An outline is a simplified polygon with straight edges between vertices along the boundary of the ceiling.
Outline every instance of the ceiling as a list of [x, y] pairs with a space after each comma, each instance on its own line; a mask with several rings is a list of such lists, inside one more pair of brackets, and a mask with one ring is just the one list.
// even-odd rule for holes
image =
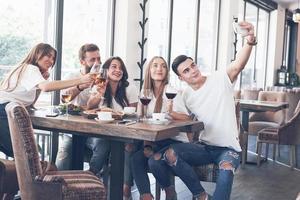
[[286, 8], [294, 9], [298, 7], [298, 0], [271, 0], [275, 2], [276, 2], [282, 6]]

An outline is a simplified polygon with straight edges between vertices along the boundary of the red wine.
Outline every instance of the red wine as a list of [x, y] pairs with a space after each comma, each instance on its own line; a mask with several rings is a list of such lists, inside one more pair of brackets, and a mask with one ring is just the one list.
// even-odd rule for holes
[[166, 92], [166, 95], [168, 99], [172, 99], [176, 97], [174, 96], [178, 95], [175, 93], [170, 93]]
[[147, 98], [140, 98], [141, 103], [144, 105], [148, 105], [150, 103], [151, 99]]

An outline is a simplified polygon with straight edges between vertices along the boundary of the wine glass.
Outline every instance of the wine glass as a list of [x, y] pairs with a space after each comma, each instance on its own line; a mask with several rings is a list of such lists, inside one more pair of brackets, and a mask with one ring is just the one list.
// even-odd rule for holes
[[101, 68], [100, 67], [99, 75], [97, 76], [96, 85], [97, 83], [100, 87], [104, 86], [107, 78], [107, 69]]
[[151, 90], [149, 89], [143, 89], [140, 91], [139, 98], [143, 106], [144, 110], [144, 112], [142, 112], [142, 120], [144, 120], [144, 122], [147, 118], [147, 106], [150, 102], [152, 98], [153, 94]]
[[177, 90], [173, 87], [171, 85], [167, 85], [165, 92], [166, 97], [170, 100], [171, 100], [175, 98], [177, 94]]
[[68, 104], [71, 100], [72, 96], [71, 94], [62, 94], [62, 99], [66, 106], [66, 116], [68, 117], [69, 116], [68, 113]]

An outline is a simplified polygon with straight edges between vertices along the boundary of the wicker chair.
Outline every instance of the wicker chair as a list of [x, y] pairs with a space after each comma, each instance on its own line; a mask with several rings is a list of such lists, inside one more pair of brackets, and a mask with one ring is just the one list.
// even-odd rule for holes
[[267, 144], [266, 149], [266, 155], [267, 157], [267, 152], [268, 144], [283, 145], [290, 145], [291, 149], [290, 150], [290, 164], [292, 169], [293, 169], [295, 165], [296, 153], [296, 145], [299, 145], [300, 143], [300, 100], [297, 105], [294, 116], [285, 124], [281, 126], [278, 128], [266, 128], [262, 130], [258, 133], [257, 140], [257, 147], [258, 149], [257, 164], [259, 167], [261, 159], [262, 144], [265, 143]]
[[2, 159], [0, 159], [0, 200], [13, 200], [19, 189], [18, 184], [16, 170], [14, 161]]
[[78, 200], [85, 199], [106, 199], [105, 190], [103, 185], [98, 178], [89, 172], [79, 171], [54, 171], [46, 170], [43, 172], [42, 166], [39, 160], [37, 146], [34, 138], [32, 124], [28, 113], [24, 106], [15, 102], [11, 102], [6, 107], [11, 135], [15, 161], [18, 180], [22, 200], [39, 200], [41, 199], [46, 200], [55, 199], [59, 200], [66, 199]]

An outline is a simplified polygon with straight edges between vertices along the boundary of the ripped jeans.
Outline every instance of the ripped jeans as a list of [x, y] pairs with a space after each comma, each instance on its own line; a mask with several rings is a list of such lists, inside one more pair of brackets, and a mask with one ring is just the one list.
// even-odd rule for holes
[[218, 200], [220, 199], [225, 200], [230, 199], [230, 196], [233, 182], [234, 172], [237, 168], [240, 162], [240, 157], [239, 153], [229, 148], [225, 147], [209, 146], [211, 145], [201, 144], [181, 143], [179, 144], [172, 144], [168, 150], [164, 154], [163, 158], [158, 160], [151, 158], [148, 162], [150, 170], [163, 188], [166, 188], [172, 185], [171, 184], [169, 178], [164, 175], [172, 170], [182, 180], [192, 193], [194, 197], [199, 197], [201, 193], [205, 191], [200, 182], [196, 174], [193, 169], [193, 166], [206, 165], [204, 164], [214, 163], [218, 164], [220, 168], [219, 173], [216, 184], [216, 188], [213, 197], [214, 200]]

